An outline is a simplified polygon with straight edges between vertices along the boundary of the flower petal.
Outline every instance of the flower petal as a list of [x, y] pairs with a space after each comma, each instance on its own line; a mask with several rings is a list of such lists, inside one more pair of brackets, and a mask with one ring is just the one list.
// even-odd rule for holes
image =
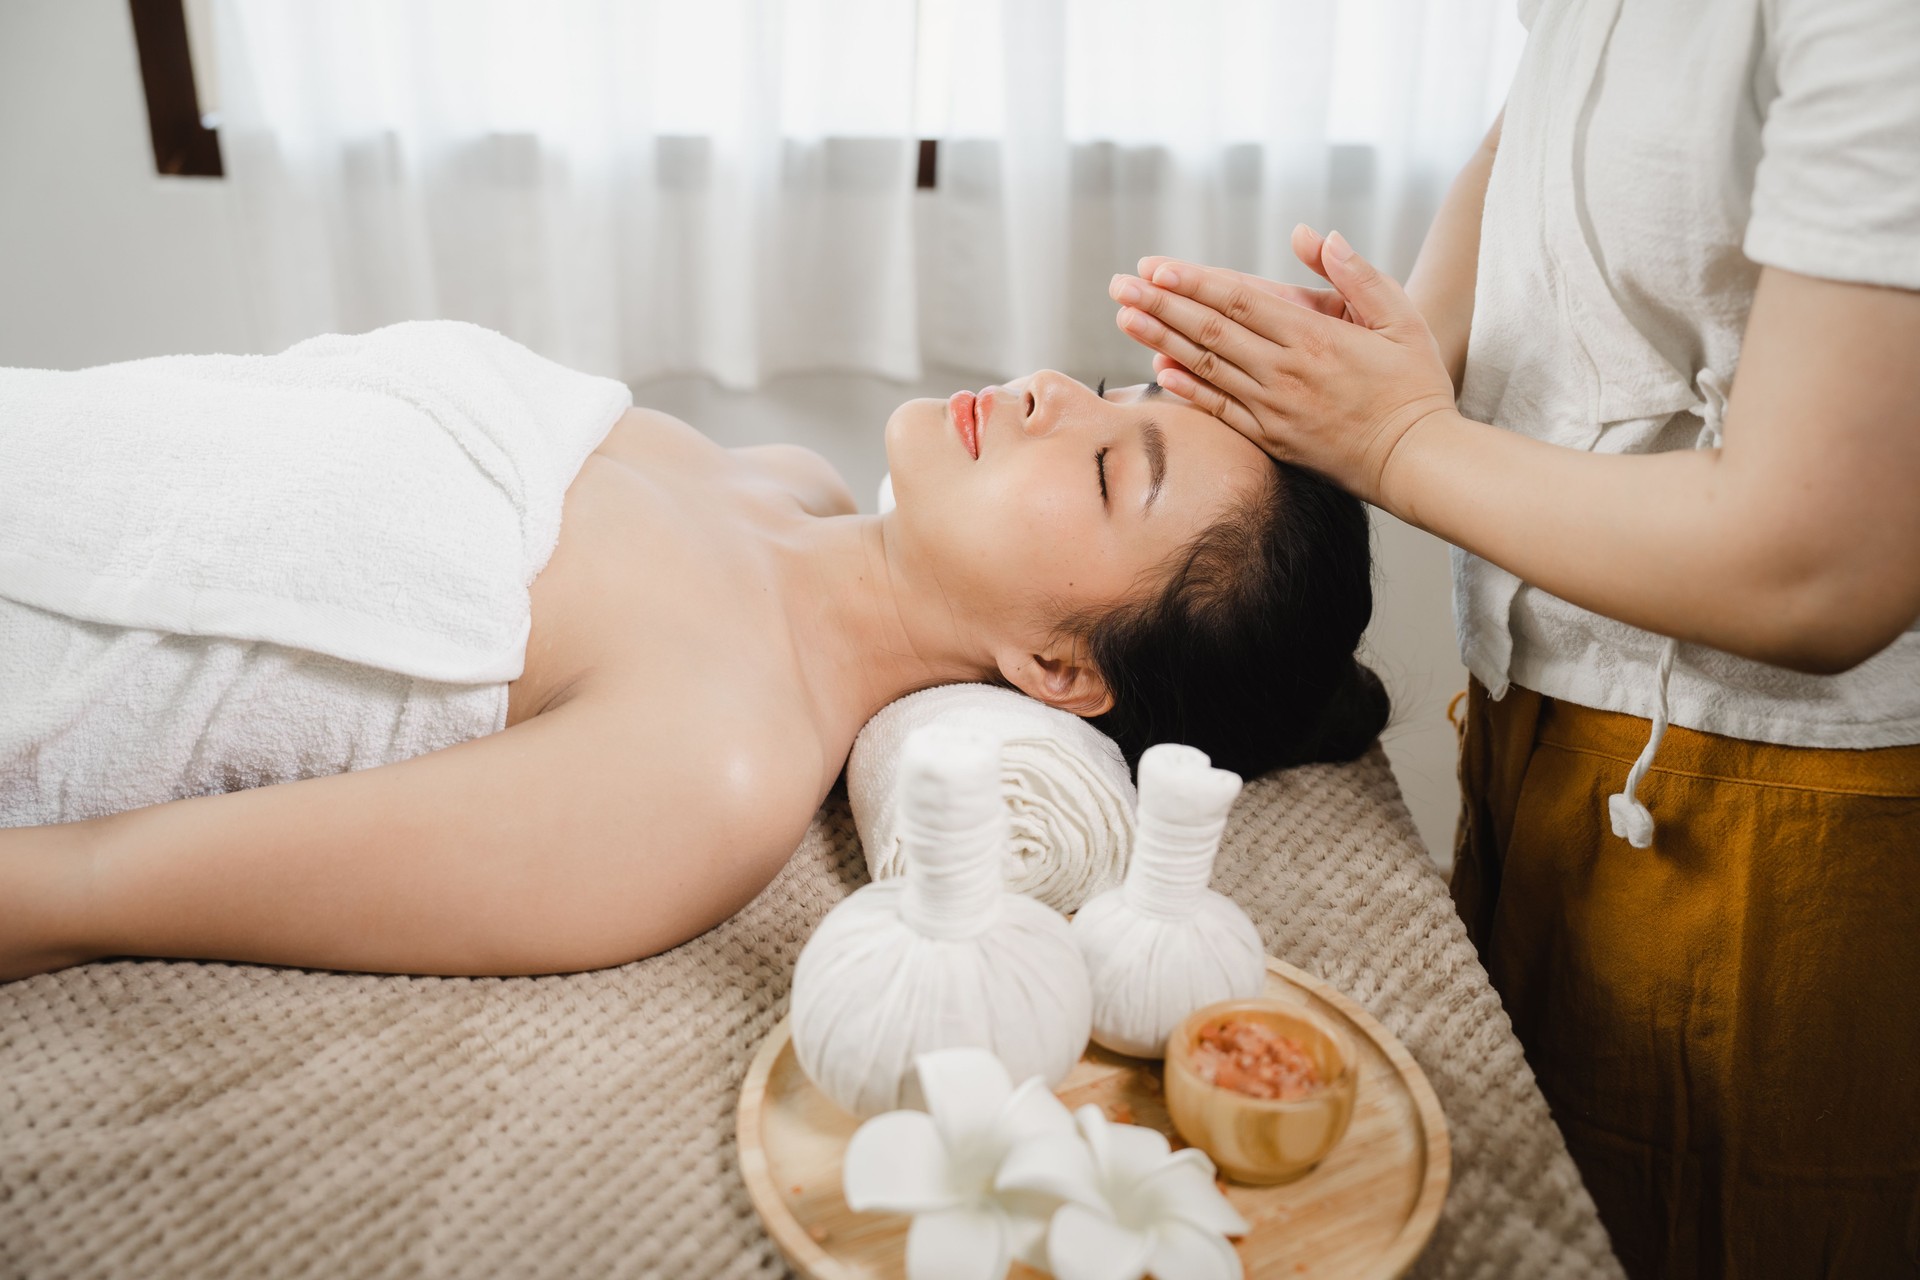
[[1163, 1165], [1171, 1154], [1170, 1143], [1166, 1135], [1155, 1129], [1137, 1125], [1113, 1123], [1107, 1127], [1109, 1147], [1106, 1164], [1109, 1174], [1131, 1179], [1141, 1177]]
[[849, 1141], [843, 1160], [843, 1191], [849, 1207], [857, 1211], [877, 1210], [900, 1213], [914, 1213], [956, 1206], [964, 1196], [953, 1184], [948, 1153], [931, 1117], [919, 1111], [895, 1111], [876, 1116], [861, 1125]]
[[1154, 1223], [1183, 1222], [1200, 1230], [1220, 1235], [1245, 1235], [1251, 1228], [1216, 1186], [1210, 1173], [1187, 1161], [1171, 1161], [1152, 1171], [1133, 1187], [1131, 1202]]
[[909, 1229], [906, 1256], [907, 1280], [1002, 1280], [1010, 1266], [1011, 1254], [1004, 1216], [992, 1207], [960, 1207], [916, 1215]]
[[1156, 1230], [1154, 1246], [1147, 1268], [1154, 1276], [1168, 1280], [1242, 1280], [1244, 1273], [1239, 1255], [1230, 1243], [1218, 1234], [1180, 1223], [1164, 1223]]
[[1079, 1128], [1091, 1151], [1096, 1168], [1104, 1170], [1110, 1166], [1111, 1144], [1109, 1136], [1110, 1123], [1101, 1108], [1093, 1104], [1084, 1104], [1073, 1112]]
[[1111, 1217], [1112, 1210], [1102, 1191], [1091, 1151], [1077, 1133], [1060, 1135], [1044, 1135], [1026, 1140], [1014, 1146], [1001, 1163], [993, 1184], [996, 1192], [1018, 1191], [1041, 1193], [1083, 1205]]
[[1010, 1144], [1044, 1134], [1077, 1135], [1071, 1112], [1047, 1086], [1043, 1077], [1033, 1076], [1016, 1088], [1003, 1110], [1000, 1122], [1002, 1136]]
[[950, 1148], [984, 1136], [998, 1120], [1013, 1091], [1006, 1068], [990, 1050], [962, 1046], [920, 1054], [907, 1083], [907, 1096], [923, 1101]]
[[1187, 1147], [1172, 1153], [1169, 1163], [1191, 1163], [1203, 1177], [1211, 1181], [1217, 1176], [1218, 1170], [1211, 1158], [1198, 1147]]
[[993, 1202], [1004, 1214], [1010, 1251], [1015, 1259], [1042, 1272], [1049, 1271], [1046, 1244], [1051, 1218], [1061, 1202], [1051, 1195], [1014, 1190], [995, 1194]]
[[1048, 1234], [1048, 1261], [1057, 1280], [1140, 1280], [1153, 1249], [1153, 1237], [1121, 1225], [1101, 1214], [1074, 1204], [1066, 1204], [1054, 1215]]

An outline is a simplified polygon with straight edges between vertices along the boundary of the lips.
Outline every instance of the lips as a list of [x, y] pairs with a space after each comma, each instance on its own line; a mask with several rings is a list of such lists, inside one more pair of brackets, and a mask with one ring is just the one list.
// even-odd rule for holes
[[987, 397], [985, 393], [978, 398], [970, 391], [955, 392], [948, 402], [948, 415], [970, 456], [976, 460], [979, 456], [979, 429]]

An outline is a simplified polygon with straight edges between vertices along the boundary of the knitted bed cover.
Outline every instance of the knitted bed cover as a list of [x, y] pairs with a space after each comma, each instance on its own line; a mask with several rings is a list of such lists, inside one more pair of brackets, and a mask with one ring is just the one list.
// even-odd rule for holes
[[[135, 960], [93, 964], [0, 986], [0, 1277], [783, 1277], [788, 1271], [753, 1212], [735, 1160], [734, 1105], [751, 1055], [785, 1013], [796, 955], [821, 916], [867, 875], [843, 798], [824, 806], [792, 861], [752, 904], [720, 927], [667, 953], [613, 970], [548, 978], [460, 979], [351, 975], [243, 965]], [[1451, 1126], [1454, 1171], [1446, 1207], [1416, 1276], [1615, 1277], [1621, 1270], [1501, 1008], [1411, 824], [1379, 748], [1352, 766], [1291, 769], [1252, 783], [1235, 808], [1212, 884], [1247, 907], [1272, 952], [1352, 995], [1405, 1043], [1430, 1079]]]

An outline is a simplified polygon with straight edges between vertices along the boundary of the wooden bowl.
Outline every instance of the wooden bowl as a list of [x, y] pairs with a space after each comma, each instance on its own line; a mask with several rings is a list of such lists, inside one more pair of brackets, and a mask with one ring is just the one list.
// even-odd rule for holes
[[[1208, 1154], [1227, 1177], [1254, 1185], [1278, 1184], [1303, 1176], [1324, 1158], [1347, 1131], [1354, 1107], [1358, 1075], [1348, 1037], [1292, 1000], [1255, 998], [1217, 1002], [1190, 1013], [1171, 1033], [1166, 1051], [1164, 1082], [1170, 1119], [1181, 1136]], [[1226, 1020], [1258, 1021], [1296, 1042], [1312, 1057], [1322, 1083], [1305, 1095], [1287, 1099], [1259, 1098], [1202, 1079], [1192, 1063], [1195, 1045], [1205, 1027]]]
[[[1436, 1225], [1449, 1181], [1450, 1149], [1445, 1121], [1429, 1083], [1404, 1047], [1359, 1006], [1321, 980], [1270, 957], [1267, 995], [1299, 1004], [1340, 1029], [1352, 1042], [1359, 1083], [1348, 1133], [1318, 1166], [1290, 1183], [1267, 1186], [1224, 1183], [1224, 1195], [1252, 1228], [1234, 1243], [1247, 1276], [1379, 1280], [1400, 1276], [1411, 1266]], [[743, 1083], [736, 1114], [740, 1171], [763, 1225], [791, 1267], [808, 1280], [902, 1280], [908, 1217], [849, 1210], [841, 1189], [841, 1157], [860, 1122], [818, 1091], [800, 1070], [784, 1020], [761, 1045]], [[1168, 1134], [1175, 1148], [1186, 1145], [1169, 1121], [1160, 1063], [1116, 1054], [1094, 1044], [1055, 1092], [1069, 1108], [1097, 1104], [1115, 1121], [1151, 1126]], [[1009, 1274], [1016, 1280], [1039, 1280], [1040, 1273], [1017, 1263]]]

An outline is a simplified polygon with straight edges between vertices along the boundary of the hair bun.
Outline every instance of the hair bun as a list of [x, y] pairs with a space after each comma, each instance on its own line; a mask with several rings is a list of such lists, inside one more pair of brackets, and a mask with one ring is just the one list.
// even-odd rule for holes
[[1344, 763], [1358, 758], [1371, 746], [1387, 723], [1391, 707], [1389, 695], [1382, 681], [1369, 667], [1355, 659], [1351, 660], [1324, 707], [1309, 738], [1303, 763]]

